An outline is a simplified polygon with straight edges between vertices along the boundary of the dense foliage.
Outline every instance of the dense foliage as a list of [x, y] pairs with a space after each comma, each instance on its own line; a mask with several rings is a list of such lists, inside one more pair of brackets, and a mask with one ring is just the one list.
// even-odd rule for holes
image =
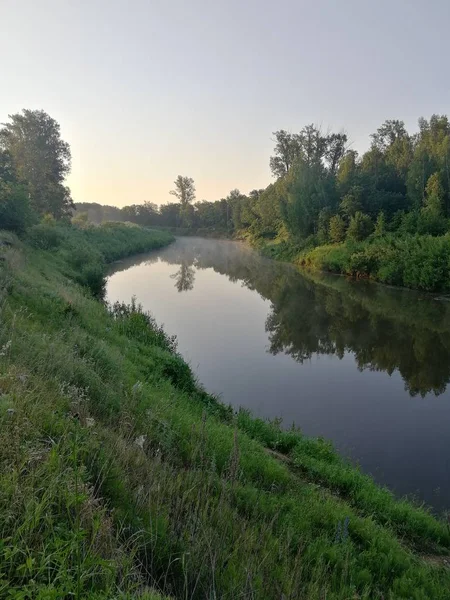
[[[341, 459], [328, 444], [253, 418], [244, 410], [236, 414], [199, 388], [189, 367], [176, 352], [176, 345], [136, 303], [106, 307], [73, 280], [77, 272], [69, 262], [73, 228], [59, 228], [58, 245], [31, 247], [11, 235], [0, 234], [0, 598], [157, 599], [161, 594], [175, 598], [333, 599], [448, 598], [450, 575], [445, 565], [450, 551], [449, 527], [424, 509], [400, 500]], [[89, 230], [90, 251], [116, 258], [121, 254], [114, 227]], [[132, 227], [127, 238], [139, 233]]]
[[50, 214], [57, 219], [69, 216], [73, 205], [69, 190], [64, 184], [65, 178], [70, 171], [71, 155], [69, 145], [60, 138], [60, 125], [44, 111], [23, 110], [22, 113], [10, 115], [9, 120], [0, 131], [0, 214], [2, 218], [0, 225], [15, 230], [23, 229], [29, 219], [31, 209], [36, 215]]

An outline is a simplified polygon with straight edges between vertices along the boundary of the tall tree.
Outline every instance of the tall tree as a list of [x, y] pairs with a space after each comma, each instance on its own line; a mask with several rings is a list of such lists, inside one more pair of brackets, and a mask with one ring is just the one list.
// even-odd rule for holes
[[297, 136], [299, 142], [301, 155], [306, 164], [310, 167], [323, 167], [323, 160], [327, 152], [327, 148], [328, 140], [326, 136], [322, 135], [321, 130], [313, 124], [311, 124], [304, 127]]
[[408, 137], [405, 127], [404, 121], [394, 120], [387, 120], [378, 128], [376, 133], [371, 135], [374, 145], [382, 152], [386, 151], [388, 147], [395, 143], [398, 140]]
[[69, 144], [61, 139], [59, 124], [45, 112], [40, 110], [23, 110], [23, 112], [9, 116], [10, 121], [4, 125], [0, 132], [0, 150], [9, 156], [18, 182], [26, 186], [32, 206], [39, 214], [50, 213], [57, 219], [68, 215], [73, 207], [69, 189], [63, 183], [70, 170], [71, 164], [71, 156]]
[[440, 180], [439, 173], [436, 172], [429, 177], [426, 187], [426, 192], [423, 211], [439, 218], [442, 213], [444, 193], [443, 187]]
[[175, 196], [179, 201], [183, 208], [184, 208], [195, 200], [195, 194], [196, 192], [193, 178], [188, 177], [179, 175], [174, 182], [175, 186], [175, 189], [170, 191], [170, 194]]
[[334, 133], [328, 136], [326, 140], [326, 146], [325, 156], [331, 176], [335, 176], [339, 165], [346, 152], [347, 136], [345, 133], [334, 134]]
[[274, 150], [275, 155], [270, 158], [270, 166], [273, 176], [279, 178], [285, 176], [301, 153], [301, 148], [299, 136], [298, 134], [291, 134], [284, 130], [280, 130], [273, 133], [276, 143]]

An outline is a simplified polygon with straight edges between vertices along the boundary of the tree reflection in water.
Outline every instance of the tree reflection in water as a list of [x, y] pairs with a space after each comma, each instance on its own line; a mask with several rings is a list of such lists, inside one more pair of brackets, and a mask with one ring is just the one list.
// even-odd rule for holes
[[195, 268], [189, 265], [186, 260], [182, 260], [179, 270], [175, 273], [170, 276], [173, 279], [175, 279], [175, 286], [179, 292], [187, 291], [192, 290], [194, 286], [195, 276]]
[[268, 351], [273, 354], [284, 353], [299, 363], [316, 355], [332, 354], [342, 358], [345, 353], [352, 353], [360, 370], [367, 369], [392, 373], [398, 369], [410, 394], [424, 396], [430, 392], [438, 395], [444, 392], [450, 380], [450, 303], [438, 301], [427, 295], [360, 281], [356, 282], [347, 280], [343, 277], [302, 274], [292, 266], [265, 259], [241, 243], [193, 238], [179, 238], [175, 243], [157, 253], [157, 257], [167, 263], [181, 266], [172, 277], [179, 292], [193, 289], [196, 269], [212, 268], [234, 282], [238, 281], [272, 303], [265, 325], [269, 341]]

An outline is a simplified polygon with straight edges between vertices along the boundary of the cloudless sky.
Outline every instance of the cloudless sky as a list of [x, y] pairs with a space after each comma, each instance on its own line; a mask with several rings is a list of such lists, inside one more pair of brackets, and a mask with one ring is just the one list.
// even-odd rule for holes
[[174, 200], [168, 193], [178, 173], [195, 179], [198, 199], [218, 200], [235, 187], [245, 192], [270, 184], [269, 157], [273, 148], [272, 131], [283, 128], [294, 132], [311, 122], [336, 130], [345, 129], [357, 150], [364, 151], [369, 146], [369, 135], [387, 118], [401, 118], [414, 131], [418, 117], [450, 112], [450, 87], [448, 75], [448, 29], [450, 21], [450, 2], [443, 0], [195, 0], [0, 0], [0, 123], [23, 108], [44, 109], [61, 124], [62, 137], [72, 145], [73, 166], [69, 181], [74, 200], [119, 205], [152, 201], [158, 204]]

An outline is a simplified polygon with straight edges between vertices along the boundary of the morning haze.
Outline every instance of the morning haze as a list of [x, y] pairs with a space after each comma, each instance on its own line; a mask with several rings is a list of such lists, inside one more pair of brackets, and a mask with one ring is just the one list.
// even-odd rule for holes
[[96, 202], [120, 206], [147, 201], [159, 204], [170, 201], [169, 190], [179, 172], [195, 178], [198, 199], [216, 200], [238, 187], [244, 194], [255, 188], [264, 188], [272, 180], [267, 158], [273, 147], [272, 132], [282, 129], [297, 131], [310, 122], [338, 131], [345, 129], [355, 149], [366, 150], [370, 134], [387, 118], [402, 118], [410, 130], [416, 130], [417, 116], [445, 112], [450, 99], [450, 89], [446, 81], [447, 35], [450, 7], [446, 1], [414, 2], [303, 1], [285, 0], [276, 3], [232, 0], [226, 2], [190, 1], [114, 1], [1, 0], [0, 46], [8, 60], [2, 66], [1, 120], [23, 108], [44, 109], [61, 124], [62, 137], [70, 143], [74, 160], [68, 182], [75, 202]]

